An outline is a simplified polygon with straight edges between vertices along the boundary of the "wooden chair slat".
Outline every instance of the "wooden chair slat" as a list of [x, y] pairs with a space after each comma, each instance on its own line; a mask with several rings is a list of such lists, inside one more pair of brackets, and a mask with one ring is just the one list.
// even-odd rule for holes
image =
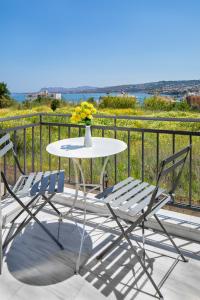
[[136, 196], [134, 195], [136, 194], [143, 190], [143, 189], [150, 184], [146, 183], [142, 183], [141, 181], [137, 180], [135, 182], [135, 186], [133, 186], [131, 190], [127, 190], [127, 193], [125, 193], [120, 197], [113, 201], [112, 206], [113, 207], [117, 207], [121, 205], [126, 201], [132, 197]]
[[30, 192], [31, 196], [35, 195], [39, 190], [39, 185], [41, 181], [43, 174], [43, 172], [38, 172], [36, 175], [35, 179], [34, 181]]
[[108, 203], [114, 201], [114, 199], [115, 199], [122, 196], [122, 195], [130, 190], [135, 187], [138, 183], [138, 181], [134, 181], [136, 180], [133, 181], [122, 187], [122, 188], [111, 194], [107, 197], [105, 199], [105, 203]]
[[59, 193], [63, 192], [64, 186], [64, 171], [60, 171], [58, 174], [58, 180], [57, 193]]
[[12, 189], [13, 192], [16, 193], [18, 192], [16, 191], [18, 191], [25, 180], [27, 176], [23, 175], [21, 175], [16, 182]]
[[10, 140], [10, 135], [8, 133], [1, 138], [0, 139], [0, 145], [1, 145]]
[[44, 194], [47, 190], [49, 185], [49, 181], [51, 172], [49, 171], [47, 171], [43, 174], [43, 178], [41, 180], [41, 184], [39, 189], [39, 193], [42, 194]]
[[51, 173], [50, 176], [50, 180], [49, 184], [48, 193], [50, 194], [55, 192], [57, 179], [58, 173], [59, 172], [55, 171]]
[[101, 199], [104, 198], [113, 192], [117, 191], [119, 189], [123, 186], [129, 183], [134, 180], [132, 177], [129, 177], [124, 180], [120, 182], [113, 186], [106, 189], [102, 192], [95, 196], [97, 199]]
[[13, 149], [13, 144], [11, 141], [10, 143], [4, 146], [0, 151], [0, 157], [3, 157], [9, 150]]
[[[129, 215], [135, 215], [142, 211], [144, 208], [145, 210], [147, 206], [150, 202], [152, 196], [152, 192], [151, 194], [144, 198], [138, 202], [134, 204], [132, 204], [129, 208]], [[157, 193], [156, 198], [157, 199], [163, 194], [163, 190], [161, 189], [159, 189]], [[160, 202], [159, 200], [158, 202]]]
[[136, 203], [137, 203], [143, 199], [151, 194], [152, 194], [152, 193], [155, 188], [155, 186], [149, 186], [147, 187], [143, 190], [138, 193], [132, 198], [124, 204], [121, 207], [120, 205], [120, 209], [126, 211], [128, 209]]
[[32, 186], [33, 181], [36, 175], [36, 173], [30, 173], [23, 187], [20, 192], [22, 194], [28, 193], [30, 190]]

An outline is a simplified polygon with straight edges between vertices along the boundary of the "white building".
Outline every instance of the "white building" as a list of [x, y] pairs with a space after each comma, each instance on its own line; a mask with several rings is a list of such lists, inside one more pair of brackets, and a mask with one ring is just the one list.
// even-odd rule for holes
[[37, 93], [31, 93], [27, 94], [26, 99], [27, 100], [32, 101], [38, 98], [39, 95], [41, 97], [44, 98], [46, 97], [54, 99], [61, 100], [61, 93], [49, 93], [48, 90], [44, 90], [46, 91], [42, 91]]

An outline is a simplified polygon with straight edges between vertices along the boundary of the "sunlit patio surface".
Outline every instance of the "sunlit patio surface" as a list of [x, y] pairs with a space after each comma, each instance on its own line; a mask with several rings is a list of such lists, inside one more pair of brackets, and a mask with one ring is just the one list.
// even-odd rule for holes
[[[13, 299], [27, 300], [38, 299], [58, 300], [67, 299], [119, 299], [157, 299], [155, 291], [134, 256], [127, 250], [128, 244], [124, 241], [101, 261], [95, 259], [98, 253], [120, 233], [113, 220], [106, 221], [95, 230], [96, 225], [106, 220], [106, 216], [100, 216], [93, 212], [87, 211], [87, 219], [86, 230], [88, 235], [85, 240], [81, 261], [80, 275], [74, 274], [76, 260], [80, 244], [80, 232], [82, 231], [83, 211], [77, 208], [73, 214], [73, 220], [70, 215], [59, 224], [57, 216], [48, 205], [38, 216], [48, 229], [55, 235], [59, 234], [60, 240], [63, 244], [65, 249], [61, 250], [35, 222], [30, 223], [15, 239], [9, 246], [4, 254], [3, 273], [0, 278], [0, 300]], [[146, 230], [146, 266], [161, 289], [164, 299], [175, 300], [181, 299], [194, 300], [200, 299], [200, 244], [180, 238], [174, 238], [190, 262], [186, 263], [179, 260], [176, 264], [175, 260], [177, 256], [166, 237], [151, 230]], [[141, 230], [137, 229], [132, 237], [135, 246], [142, 255]], [[57, 206], [63, 213], [69, 209], [67, 200], [65, 205], [57, 202]], [[6, 230], [2, 236], [6, 237]]]

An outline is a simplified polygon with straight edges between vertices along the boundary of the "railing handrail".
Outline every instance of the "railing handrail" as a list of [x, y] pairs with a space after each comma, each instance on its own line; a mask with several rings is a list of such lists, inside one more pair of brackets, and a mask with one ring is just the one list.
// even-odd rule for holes
[[[142, 128], [119, 126], [99, 125], [92, 125], [92, 128], [95, 129], [100, 129], [118, 131], [125, 131], [142, 132], [166, 134], [186, 135], [199, 136], [200, 136], [200, 131], [192, 131], [174, 130], [156, 129], [146, 128]], [[48, 122], [42, 121], [41, 124], [42, 125], [56, 126], [56, 127], [60, 126], [69, 127], [79, 128], [83, 128], [86, 126], [82, 124], [60, 123], [62, 122]]]
[[[150, 121], [169, 122], [181, 122], [192, 123], [196, 123], [200, 122], [200, 118], [194, 118], [180, 117], [182, 118], [176, 117], [159, 117], [143, 116], [139, 116], [133, 115], [135, 116], [125, 115], [110, 115], [98, 114], [93, 116], [96, 118], [108, 119], [119, 120], [133, 120]], [[41, 112], [43, 113], [35, 113], [22, 115], [0, 118], [0, 122], [9, 121], [20, 119], [24, 119], [34, 117], [41, 117], [45, 116], [54, 117], [70, 117], [71, 113], [48, 113]]]
[[[200, 131], [193, 131], [175, 130], [161, 129], [143, 128], [119, 126], [105, 125], [92, 125], [93, 130], [94, 129], [102, 129], [106, 130], [134, 132], [147, 133], [169, 134], [183, 135], [186, 136], [200, 136]], [[63, 123], [59, 122], [49, 122], [43, 121], [41, 122], [33, 123], [22, 125], [7, 128], [3, 129], [0, 129], [0, 133], [8, 132], [16, 130], [26, 129], [32, 127], [36, 127], [42, 125], [60, 127], [64, 126], [65, 127], [84, 128], [86, 126], [82, 124]]]
[[[164, 117], [157, 117], [143, 116], [139, 116], [121, 115], [111, 115], [98, 114], [94, 115], [94, 118], [117, 119], [124, 120], [134, 120], [153, 121], [161, 121], [168, 122], [166, 121], [177, 122], [200, 122], [200, 118], [186, 118]], [[69, 113], [40, 113], [41, 116], [63, 117], [69, 117], [72, 115]]]
[[19, 119], [28, 118], [42, 115], [39, 113], [34, 113], [32, 114], [28, 114], [24, 115], [14, 116], [2, 118], [0, 118], [0, 122], [11, 121]]

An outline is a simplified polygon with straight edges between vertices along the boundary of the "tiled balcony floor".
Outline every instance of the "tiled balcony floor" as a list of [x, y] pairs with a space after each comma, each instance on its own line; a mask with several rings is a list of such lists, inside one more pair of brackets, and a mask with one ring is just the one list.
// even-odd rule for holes
[[[128, 245], [124, 242], [120, 244], [120, 248], [116, 249], [102, 261], [97, 261], [95, 257], [101, 248], [115, 237], [119, 232], [113, 221], [108, 221], [96, 230], [91, 232], [95, 225], [100, 223], [104, 218], [91, 213], [87, 213], [87, 231], [89, 235], [85, 241], [82, 259], [82, 267], [78, 276], [73, 273], [80, 240], [79, 230], [81, 231], [83, 215], [81, 211], [75, 211], [75, 217], [78, 222], [76, 226], [70, 219], [65, 219], [60, 227], [60, 238], [66, 250], [61, 250], [49, 238], [38, 225], [33, 222], [18, 236], [6, 251], [4, 258], [3, 273], [0, 278], [0, 300], [40, 300], [85, 299], [89, 300], [108, 299], [139, 299], [144, 300], [157, 298], [154, 290], [135, 259], [126, 249]], [[172, 272], [171, 267], [174, 263], [176, 255], [167, 239], [162, 235], [156, 234], [151, 231], [146, 231], [148, 263], [149, 270], [156, 282], [162, 286], [161, 290], [166, 300], [200, 300], [200, 244], [191, 242], [181, 239], [175, 239], [189, 259], [189, 263], [177, 262]], [[48, 207], [38, 215], [51, 232], [56, 235], [58, 231], [58, 223], [57, 218]], [[139, 242], [141, 242], [141, 233], [139, 228], [135, 233]], [[57, 205], [63, 212], [68, 208]]]

